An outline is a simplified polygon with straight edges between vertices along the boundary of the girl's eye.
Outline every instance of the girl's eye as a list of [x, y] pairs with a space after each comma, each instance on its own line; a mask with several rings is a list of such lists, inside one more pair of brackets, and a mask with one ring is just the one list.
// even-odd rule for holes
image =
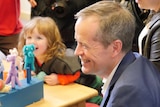
[[26, 40], [27, 39], [31, 39], [32, 37], [31, 36], [27, 36]]
[[43, 39], [41, 37], [37, 37], [37, 39]]

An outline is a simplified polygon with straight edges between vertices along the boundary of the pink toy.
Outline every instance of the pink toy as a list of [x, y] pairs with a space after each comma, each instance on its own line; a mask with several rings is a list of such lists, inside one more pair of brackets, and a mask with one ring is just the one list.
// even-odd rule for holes
[[9, 62], [11, 62], [11, 64], [8, 76], [6, 80], [6, 84], [10, 83], [11, 82], [12, 89], [13, 88], [15, 88], [15, 84], [18, 84], [20, 87], [21, 84], [18, 78], [18, 71], [15, 64], [16, 60], [16, 55], [7, 55], [6, 61], [7, 60]]

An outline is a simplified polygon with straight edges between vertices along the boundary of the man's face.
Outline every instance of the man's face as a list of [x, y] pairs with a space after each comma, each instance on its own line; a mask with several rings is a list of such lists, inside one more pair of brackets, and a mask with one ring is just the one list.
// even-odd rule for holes
[[97, 32], [99, 25], [98, 21], [96, 17], [90, 17], [86, 19], [85, 20], [80, 18], [77, 21], [75, 27], [75, 38], [77, 42], [77, 46], [75, 51], [75, 55], [78, 55], [81, 60], [82, 67], [82, 71], [87, 74], [97, 74], [100, 76], [108, 75], [108, 74], [112, 68], [112, 45], [107, 46], [109, 47], [104, 47], [104, 45], [99, 41], [95, 39], [97, 35]]

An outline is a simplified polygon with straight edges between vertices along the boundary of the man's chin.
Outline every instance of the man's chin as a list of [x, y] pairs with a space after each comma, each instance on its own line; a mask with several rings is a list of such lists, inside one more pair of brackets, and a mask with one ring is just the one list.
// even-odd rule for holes
[[90, 70], [86, 68], [82, 67], [82, 72], [86, 74], [91, 74], [91, 70]]

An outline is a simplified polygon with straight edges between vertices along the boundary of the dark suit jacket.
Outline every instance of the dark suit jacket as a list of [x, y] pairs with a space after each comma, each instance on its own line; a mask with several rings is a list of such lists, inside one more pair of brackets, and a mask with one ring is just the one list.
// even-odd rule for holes
[[160, 107], [160, 72], [155, 68], [151, 62], [150, 62], [145, 58], [136, 53], [134, 55], [132, 52], [128, 52], [121, 62], [118, 67], [113, 77], [106, 93], [100, 106], [101, 107]]
[[148, 27], [149, 27], [149, 31], [145, 40], [145, 37], [143, 41], [144, 41], [143, 53], [143, 56], [147, 57], [147, 58], [155, 64], [153, 65], [157, 65], [156, 66], [160, 71], [160, 12], [158, 13], [156, 13], [151, 19], [150, 23]]

